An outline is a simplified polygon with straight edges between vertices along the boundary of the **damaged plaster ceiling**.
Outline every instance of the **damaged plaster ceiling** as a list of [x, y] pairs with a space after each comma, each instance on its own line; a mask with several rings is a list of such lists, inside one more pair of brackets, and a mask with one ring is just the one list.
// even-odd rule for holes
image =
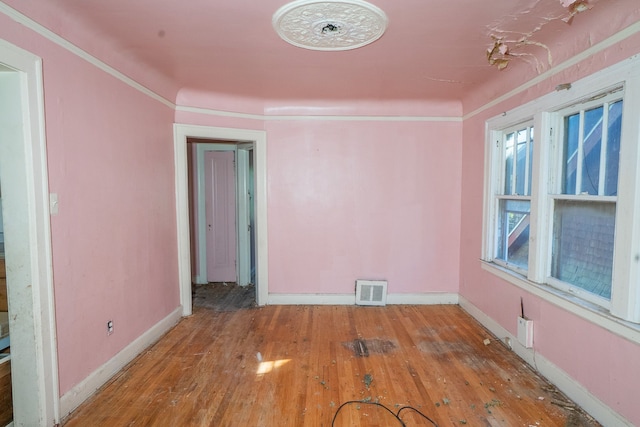
[[[570, 25], [576, 15], [590, 10], [598, 0], [558, 0], [563, 9], [555, 14], [536, 13], [539, 18], [537, 25], [527, 27], [520, 25], [515, 25], [518, 21], [517, 17], [507, 17], [500, 22], [493, 24], [489, 27], [491, 39], [493, 43], [487, 50], [487, 62], [499, 70], [503, 70], [513, 61], [524, 61], [533, 66], [539, 74], [553, 65], [553, 55], [550, 47], [538, 39], [538, 35], [548, 23], [561, 21]], [[518, 13], [521, 15], [535, 13], [535, 9], [539, 7], [541, 2], [533, 2], [531, 9], [523, 9]]]
[[[2, 0], [7, 4], [108, 63], [125, 57], [153, 70], [180, 88], [238, 96], [271, 99], [462, 99], [465, 94], [509, 73], [520, 73], [531, 78], [617, 31], [640, 20], [640, 0], [458, 0], [369, 0], [371, 4], [385, 15], [386, 32], [374, 35], [373, 40], [349, 50], [309, 50], [286, 42], [274, 29], [274, 14], [289, 3], [283, 0], [192, 0], [185, 2], [170, 0]], [[359, 17], [330, 16], [328, 12], [318, 12], [318, 25], [310, 15], [311, 24], [333, 37], [345, 28], [331, 22], [353, 22]], [[600, 18], [613, 11], [616, 22]]]

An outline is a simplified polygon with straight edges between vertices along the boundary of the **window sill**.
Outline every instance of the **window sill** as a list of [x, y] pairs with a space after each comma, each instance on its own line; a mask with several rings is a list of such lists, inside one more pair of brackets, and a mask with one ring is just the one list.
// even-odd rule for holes
[[640, 345], [640, 325], [620, 319], [612, 315], [605, 309], [550, 286], [533, 282], [521, 275], [510, 270], [488, 261], [480, 260], [482, 269], [489, 272], [506, 281], [548, 302], [553, 304], [574, 314], [632, 342]]

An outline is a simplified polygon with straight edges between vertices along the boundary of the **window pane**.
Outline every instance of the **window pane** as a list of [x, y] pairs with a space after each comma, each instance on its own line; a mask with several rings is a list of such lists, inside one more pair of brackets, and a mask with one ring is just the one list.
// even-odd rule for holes
[[564, 160], [562, 194], [576, 194], [576, 185], [577, 155], [579, 135], [580, 114], [576, 114], [565, 117], [565, 132], [563, 152], [564, 154]]
[[525, 188], [525, 174], [527, 167], [527, 152], [528, 132], [528, 128], [517, 131], [517, 148], [516, 153], [517, 157], [516, 172], [516, 194], [521, 195], [527, 195], [528, 193]]
[[527, 269], [528, 265], [529, 242], [530, 202], [518, 200], [500, 200], [500, 208], [498, 230], [498, 241], [496, 258], [514, 264], [523, 269]]
[[552, 261], [552, 276], [565, 282], [607, 299], [611, 298], [611, 289], [615, 219], [615, 203], [601, 203], [577, 201], [555, 200], [553, 236]]
[[505, 183], [504, 194], [508, 195], [512, 194], [513, 161], [514, 153], [514, 147], [515, 133], [509, 133], [505, 138], [504, 146], [505, 152]]
[[533, 150], [533, 127], [526, 126], [511, 133], [505, 133], [504, 140], [504, 190], [503, 195], [531, 195], [531, 185]]
[[608, 138], [606, 154], [606, 163], [605, 184], [604, 195], [611, 196], [617, 195], [619, 157], [621, 130], [623, 101], [612, 103], [609, 107], [608, 128], [607, 132]]
[[[606, 103], [597, 107], [570, 115], [564, 117], [565, 129], [563, 148], [562, 194], [581, 194], [613, 196], [617, 195], [617, 188], [622, 108], [622, 100], [610, 104]], [[603, 129], [606, 124], [607, 130]]]
[[602, 106], [584, 112], [584, 134], [582, 150], [583, 158], [581, 184], [581, 194], [598, 195], [602, 138], [603, 107]]

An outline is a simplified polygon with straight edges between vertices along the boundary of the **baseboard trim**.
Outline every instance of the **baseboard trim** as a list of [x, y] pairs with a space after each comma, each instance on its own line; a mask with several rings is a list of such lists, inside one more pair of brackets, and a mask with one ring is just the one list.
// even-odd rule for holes
[[65, 418], [82, 403], [91, 396], [103, 385], [143, 351], [158, 340], [182, 318], [182, 307], [180, 306], [166, 317], [152, 327], [131, 343], [95, 371], [60, 398], [60, 409], [61, 419]]
[[546, 378], [599, 422], [603, 425], [609, 426], [632, 426], [632, 424], [592, 394], [583, 386], [572, 378], [566, 372], [532, 349], [527, 349], [518, 342], [517, 338], [508, 331], [497, 322], [483, 312], [464, 297], [459, 296], [459, 305], [467, 312], [497, 337], [502, 340], [506, 338], [510, 339], [513, 351], [542, 376]]
[[267, 305], [355, 305], [355, 294], [275, 294], [269, 293], [267, 300]]
[[459, 295], [456, 293], [434, 293], [414, 294], [406, 293], [408, 294], [401, 293], [403, 294], [388, 294], [387, 299], [387, 304], [398, 305], [454, 305], [459, 303]]
[[[269, 294], [267, 305], [355, 305], [355, 294]], [[450, 304], [458, 304], [458, 294], [454, 293], [428, 293], [424, 294], [387, 294], [387, 305], [427, 305]]]

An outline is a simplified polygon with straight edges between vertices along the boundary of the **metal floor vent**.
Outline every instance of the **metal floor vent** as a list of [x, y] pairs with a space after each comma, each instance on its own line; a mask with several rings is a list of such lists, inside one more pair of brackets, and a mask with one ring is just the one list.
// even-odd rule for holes
[[382, 306], [386, 305], [387, 289], [387, 281], [379, 280], [356, 280], [356, 305], [363, 305]]

